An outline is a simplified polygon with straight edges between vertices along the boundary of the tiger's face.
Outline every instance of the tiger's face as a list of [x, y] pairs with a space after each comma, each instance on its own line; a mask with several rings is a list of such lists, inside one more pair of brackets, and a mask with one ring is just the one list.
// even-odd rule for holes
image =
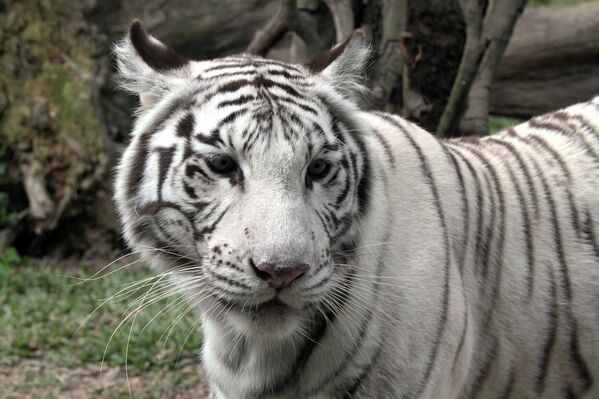
[[325, 71], [318, 73], [308, 68], [248, 57], [233, 57], [207, 62], [190, 62], [180, 59], [166, 70], [157, 67], [157, 60], [177, 60], [172, 51], [149, 36], [134, 23], [129, 37], [117, 49], [121, 70], [127, 80], [128, 68], [140, 68], [165, 86], [160, 90], [141, 92], [142, 108], [132, 141], [122, 159], [117, 176], [116, 197], [128, 241], [154, 269], [169, 276], [188, 299], [201, 310], [205, 317], [223, 320], [239, 332], [260, 335], [287, 336], [302, 328], [311, 315], [324, 309], [342, 293], [344, 277], [349, 274], [342, 253], [356, 241], [356, 219], [363, 210], [368, 171], [368, 161], [350, 118], [335, 113], [335, 101], [348, 101], [343, 92], [327, 84]]

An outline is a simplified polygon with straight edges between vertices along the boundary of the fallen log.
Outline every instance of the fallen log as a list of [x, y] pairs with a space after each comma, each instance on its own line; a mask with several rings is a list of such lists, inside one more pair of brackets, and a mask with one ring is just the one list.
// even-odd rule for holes
[[599, 2], [588, 2], [566, 7], [528, 7], [517, 22], [511, 39], [498, 67], [492, 84], [490, 109], [492, 114], [525, 118], [546, 112], [588, 99], [599, 94], [599, 25], [597, 21], [599, 17]]

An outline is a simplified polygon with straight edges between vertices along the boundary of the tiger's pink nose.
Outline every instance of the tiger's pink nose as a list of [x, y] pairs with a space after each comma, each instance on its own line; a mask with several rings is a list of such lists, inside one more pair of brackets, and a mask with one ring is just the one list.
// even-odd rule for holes
[[257, 275], [268, 283], [271, 288], [284, 288], [288, 286], [311, 268], [308, 264], [301, 264], [291, 267], [278, 267], [270, 263], [261, 263], [256, 266], [255, 267], [253, 262], [249, 262], [254, 266]]

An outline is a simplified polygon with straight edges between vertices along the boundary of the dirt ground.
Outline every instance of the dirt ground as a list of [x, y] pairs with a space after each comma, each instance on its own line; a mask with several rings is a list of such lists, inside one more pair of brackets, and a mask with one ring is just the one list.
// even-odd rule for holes
[[129, 381], [131, 388], [131, 393], [129, 392], [125, 370], [119, 367], [104, 367], [100, 374], [100, 365], [91, 365], [75, 368], [66, 368], [35, 359], [25, 359], [12, 366], [0, 366], [0, 399], [31, 399], [35, 398], [78, 399], [91, 398], [98, 399], [137, 398], [200, 399], [207, 398], [207, 391], [202, 370], [198, 365], [189, 365], [177, 370], [163, 370], [143, 372], [129, 370]]

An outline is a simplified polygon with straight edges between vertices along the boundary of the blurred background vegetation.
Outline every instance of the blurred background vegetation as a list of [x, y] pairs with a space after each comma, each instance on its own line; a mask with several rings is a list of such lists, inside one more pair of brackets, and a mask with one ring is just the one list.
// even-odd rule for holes
[[[364, 27], [373, 45], [373, 58], [368, 74], [372, 95], [365, 106], [398, 113], [442, 137], [485, 134], [512, 126], [530, 117], [599, 95], [599, 0], [257, 0], [81, 0], [0, 0], [0, 273], [0, 397], [130, 397], [125, 376], [125, 365], [135, 397], [203, 397], [204, 389], [196, 362], [201, 343], [200, 328], [179, 297], [174, 296], [155, 301], [137, 315], [136, 311], [151, 285], [143, 282], [151, 275], [130, 255], [98, 274], [94, 274], [125, 252], [111, 198], [112, 169], [128, 140], [137, 99], [116, 90], [111, 44], [122, 36], [133, 18], [141, 19], [147, 30], [191, 59], [203, 59], [247, 51], [286, 61], [303, 62], [348, 35], [355, 27]], [[479, 19], [464, 19], [465, 9], [478, 10]], [[97, 374], [103, 360], [106, 371]]]

